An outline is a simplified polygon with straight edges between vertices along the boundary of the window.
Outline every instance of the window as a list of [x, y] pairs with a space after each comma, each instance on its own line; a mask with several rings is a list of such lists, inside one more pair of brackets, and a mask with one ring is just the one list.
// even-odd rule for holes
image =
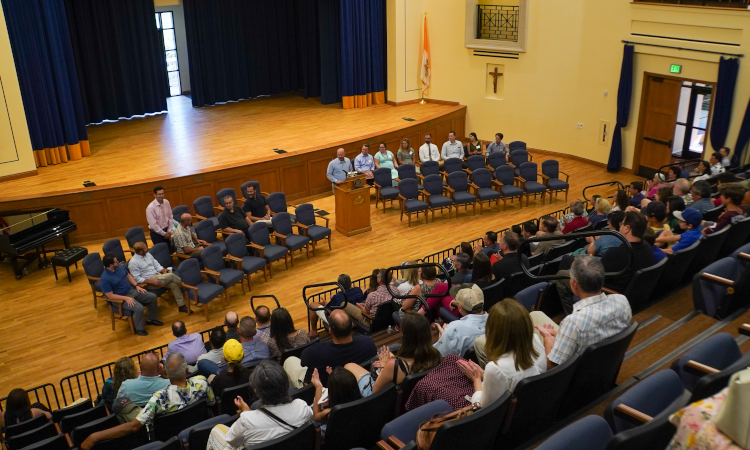
[[172, 96], [179, 96], [182, 92], [179, 72], [179, 68], [173, 17], [173, 12], [161, 12], [156, 14], [156, 23], [157, 29], [162, 30], [166, 62], [168, 74], [170, 94]]
[[683, 82], [679, 102], [672, 154], [677, 157], [688, 159], [701, 157], [703, 152], [710, 109], [712, 87], [705, 84], [688, 82]]

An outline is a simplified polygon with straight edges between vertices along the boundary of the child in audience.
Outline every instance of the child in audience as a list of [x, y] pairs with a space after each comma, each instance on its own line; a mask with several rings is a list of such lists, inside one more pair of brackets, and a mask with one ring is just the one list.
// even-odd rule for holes
[[687, 248], [700, 239], [702, 235], [700, 228], [702, 221], [702, 217], [701, 213], [694, 209], [686, 209], [683, 211], [675, 211], [674, 215], [678, 222], [679, 226], [684, 232], [679, 235], [675, 235], [668, 231], [664, 231], [656, 240], [657, 243], [675, 244], [672, 248], [668, 248], [663, 250], [667, 255], [671, 255], [675, 252]]
[[642, 239], [650, 245], [652, 246], [654, 258], [654, 264], [658, 263], [663, 259], [667, 257], [663, 250], [659, 246], [655, 245], [656, 238], [656, 234], [651, 226], [647, 228]]

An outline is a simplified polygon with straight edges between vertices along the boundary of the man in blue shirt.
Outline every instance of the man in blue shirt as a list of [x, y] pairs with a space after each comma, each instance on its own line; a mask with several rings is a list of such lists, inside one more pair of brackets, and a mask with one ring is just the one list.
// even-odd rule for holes
[[[475, 347], [475, 340], [480, 336], [484, 336], [486, 322], [488, 316], [483, 309], [484, 298], [482, 290], [475, 284], [468, 283], [452, 287], [450, 294], [456, 299], [451, 302], [451, 306], [457, 308], [462, 316], [460, 320], [452, 321], [443, 328], [438, 324], [434, 324], [440, 333], [440, 337], [434, 346], [444, 357], [450, 354], [462, 355], [469, 349]], [[485, 348], [482, 343], [481, 348]]]
[[132, 402], [141, 407], [145, 406], [155, 392], [167, 387], [170, 383], [168, 379], [160, 377], [160, 372], [159, 359], [154, 352], [144, 354], [140, 364], [140, 375], [136, 378], [123, 381], [118, 392], [117, 396], [129, 398]]
[[643, 183], [641, 182], [635, 181], [630, 183], [629, 189], [629, 193], [631, 197], [629, 204], [637, 208], [641, 208], [641, 201], [645, 198], [641, 191], [642, 191], [643, 187]]
[[354, 161], [354, 166], [356, 171], [362, 173], [366, 174], [366, 180], [367, 184], [372, 186], [374, 183], [374, 177], [373, 173], [375, 169], [374, 159], [369, 153], [369, 144], [364, 144], [361, 150], [361, 154], [356, 157]]
[[[338, 278], [337, 282], [343, 286], [346, 292], [347, 299], [347, 303], [351, 303], [355, 304], [364, 302], [365, 298], [362, 290], [358, 287], [352, 287], [351, 278], [345, 274], [341, 274]], [[343, 292], [339, 292], [333, 296], [326, 306], [338, 306], [342, 304], [344, 299]]]
[[702, 214], [698, 211], [694, 209], [687, 209], [683, 211], [674, 211], [673, 215], [678, 219], [680, 228], [685, 231], [679, 235], [675, 235], [677, 242], [672, 248], [662, 250], [668, 255], [670, 255], [677, 251], [684, 249], [690, 246], [700, 239], [702, 235], [700, 227], [702, 222]]
[[135, 280], [122, 265], [118, 264], [117, 258], [110, 254], [103, 257], [103, 264], [105, 268], [100, 281], [102, 290], [105, 296], [115, 304], [121, 302], [124, 310], [133, 311], [133, 317], [135, 328], [135, 333], [141, 336], [149, 335], [144, 329], [143, 311], [144, 306], [148, 305], [148, 319], [145, 324], [159, 326], [164, 324], [158, 320], [157, 296], [138, 286]]
[[[345, 156], [345, 151], [342, 147], [337, 150], [337, 158], [331, 161], [328, 166], [326, 175], [332, 184], [332, 189], [338, 184], [346, 180], [347, 174], [351, 169], [351, 160]], [[335, 195], [335, 189], [333, 191]]]

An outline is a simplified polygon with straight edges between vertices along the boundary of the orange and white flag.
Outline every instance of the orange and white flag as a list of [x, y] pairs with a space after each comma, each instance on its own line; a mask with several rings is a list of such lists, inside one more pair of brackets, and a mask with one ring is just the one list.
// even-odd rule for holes
[[423, 86], [422, 91], [423, 95], [430, 85], [431, 70], [430, 69], [429, 46], [428, 35], [427, 31], [426, 14], [424, 18], [423, 29], [423, 33], [422, 40], [423, 44], [422, 55], [422, 60], [420, 78]]

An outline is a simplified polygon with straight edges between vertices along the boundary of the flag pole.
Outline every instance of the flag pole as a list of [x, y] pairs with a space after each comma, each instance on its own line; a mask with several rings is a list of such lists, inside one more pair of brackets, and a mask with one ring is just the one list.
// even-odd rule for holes
[[[423, 86], [421, 90], [421, 100], [418, 104], [424, 105], [427, 103], [424, 96], [426, 90], [429, 86], [429, 56], [428, 52], [429, 46], [427, 42], [426, 15], [426, 10], [423, 16], [423, 50], [422, 48], [423, 65], [421, 69], [422, 75], [420, 76]], [[425, 59], [425, 54], [428, 56]]]

